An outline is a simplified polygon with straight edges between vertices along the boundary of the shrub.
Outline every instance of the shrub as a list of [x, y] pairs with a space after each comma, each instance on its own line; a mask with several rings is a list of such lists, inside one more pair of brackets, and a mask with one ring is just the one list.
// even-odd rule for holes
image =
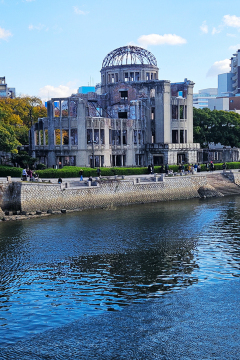
[[18, 168], [9, 166], [0, 166], [0, 176], [3, 177], [9, 176], [16, 177], [21, 177], [22, 175], [22, 168]]

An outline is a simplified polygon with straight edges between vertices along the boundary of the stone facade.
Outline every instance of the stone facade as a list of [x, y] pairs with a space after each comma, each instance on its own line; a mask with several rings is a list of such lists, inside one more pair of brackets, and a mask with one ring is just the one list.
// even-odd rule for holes
[[147, 50], [134, 46], [127, 46], [115, 50], [108, 54], [103, 61], [101, 72], [101, 83], [98, 88], [100, 93], [75, 94], [68, 98], [54, 98], [47, 102], [48, 117], [39, 119], [30, 131], [30, 152], [33, 157], [37, 157], [39, 162], [44, 163], [49, 167], [55, 166], [60, 167], [67, 165], [86, 166], [140, 166], [184, 163], [195, 163], [200, 145], [193, 143], [193, 82], [186, 79], [182, 82], [172, 83], [168, 80], [158, 80], [159, 72], [156, 58]]

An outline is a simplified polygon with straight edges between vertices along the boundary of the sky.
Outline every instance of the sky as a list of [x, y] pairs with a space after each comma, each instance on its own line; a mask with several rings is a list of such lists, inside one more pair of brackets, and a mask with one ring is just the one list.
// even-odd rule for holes
[[92, 85], [100, 82], [100, 71], [104, 57], [113, 50], [122, 46], [133, 45], [142, 47], [153, 53], [156, 57], [159, 69], [159, 79], [174, 82], [180, 82], [187, 78], [195, 82], [194, 93], [203, 88], [217, 87], [217, 77], [219, 73], [229, 72], [229, 60], [240, 46], [240, 11], [239, 0], [226, 1], [204, 0], [170, 0], [166, 1], [158, 0], [145, 1], [141, 0], [19, 0], [0, 0], [0, 77], [5, 76], [8, 87], [15, 87], [17, 96], [29, 95], [41, 97], [44, 102], [52, 97], [65, 97], [77, 92], [78, 87]]

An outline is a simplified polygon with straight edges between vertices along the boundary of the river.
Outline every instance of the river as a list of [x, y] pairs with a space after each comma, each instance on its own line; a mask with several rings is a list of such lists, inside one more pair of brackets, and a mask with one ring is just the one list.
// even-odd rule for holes
[[[239, 308], [240, 294], [239, 290], [240, 262], [240, 196], [215, 199], [168, 202], [72, 213], [30, 220], [0, 223], [0, 359], [7, 359], [76, 359], [158, 359], [236, 359], [239, 349], [239, 340], [234, 338], [239, 332]], [[79, 326], [84, 332], [84, 338], [78, 341], [82, 350], [72, 343], [72, 339], [79, 334]], [[153, 335], [162, 332], [157, 344]], [[122, 342], [127, 333], [124, 345], [120, 348], [115, 344]], [[202, 344], [200, 354], [197, 347], [198, 341]], [[51, 337], [54, 341], [54, 346], [48, 345]], [[65, 347], [59, 350], [64, 337]], [[175, 337], [167, 344], [174, 331]], [[146, 331], [139, 333], [142, 326]], [[191, 341], [195, 346], [187, 346]], [[218, 339], [214, 336], [219, 330]], [[216, 327], [213, 332], [211, 323]], [[225, 337], [220, 339], [222, 331]], [[126, 328], [123, 332], [123, 322]]]

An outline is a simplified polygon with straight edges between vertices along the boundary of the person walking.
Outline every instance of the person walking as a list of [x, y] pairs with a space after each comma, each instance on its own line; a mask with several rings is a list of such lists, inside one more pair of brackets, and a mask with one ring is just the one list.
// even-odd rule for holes
[[81, 181], [83, 181], [83, 172], [82, 168], [79, 172], [80, 180]]
[[27, 181], [27, 173], [26, 169], [23, 169], [22, 172], [22, 179], [23, 181]]
[[214, 169], [214, 164], [211, 160], [210, 167], [210, 169], [213, 173]]
[[101, 170], [98, 166], [97, 173], [97, 175], [100, 179], [101, 175]]

